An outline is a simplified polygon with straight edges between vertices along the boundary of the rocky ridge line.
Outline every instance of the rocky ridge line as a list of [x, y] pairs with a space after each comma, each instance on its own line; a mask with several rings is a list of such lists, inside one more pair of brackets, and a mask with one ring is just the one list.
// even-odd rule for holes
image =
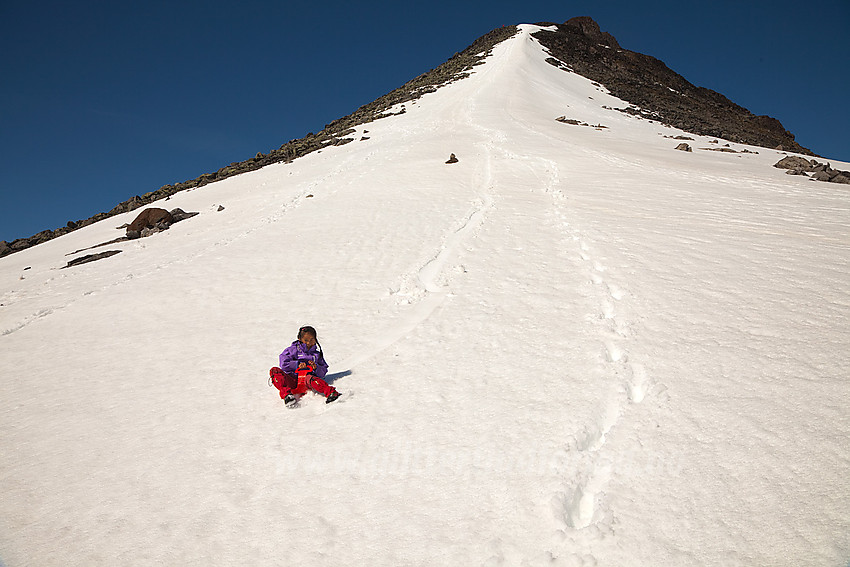
[[588, 17], [576, 17], [562, 24], [541, 23], [542, 26], [557, 26], [557, 31], [540, 31], [532, 35], [553, 55], [547, 61], [560, 68], [576, 73], [605, 86], [611, 94], [629, 103], [630, 107], [618, 110], [649, 119], [689, 132], [762, 147], [812, 155], [811, 151], [797, 143], [793, 134], [787, 131], [777, 119], [767, 116], [757, 116], [713, 90], [695, 86], [654, 57], [623, 49], [612, 35], [601, 30], [597, 22]]

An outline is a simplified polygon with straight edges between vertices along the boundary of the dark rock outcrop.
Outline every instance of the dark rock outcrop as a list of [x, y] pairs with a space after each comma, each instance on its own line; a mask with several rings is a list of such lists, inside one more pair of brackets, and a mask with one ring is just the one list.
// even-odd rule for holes
[[449, 164], [457, 163], [459, 161], [454, 153], [451, 153], [449, 159], [444, 163]]
[[102, 259], [107, 258], [122, 252], [121, 250], [110, 250], [100, 253], [87, 255], [82, 257], [71, 260], [62, 269], [83, 264], [93, 262]]
[[690, 145], [686, 143], [679, 143], [681, 144], [677, 145], [675, 149], [678, 150], [688, 152], [692, 152], [692, 149]]
[[696, 134], [719, 137], [737, 142], [771, 148], [782, 146], [785, 150], [812, 155], [811, 151], [799, 145], [779, 121], [768, 116], [757, 116], [717, 92], [693, 85], [656, 58], [623, 49], [611, 35], [601, 31], [597, 23], [586, 17], [578, 17], [557, 25], [557, 31], [539, 31], [533, 36], [549, 50], [551, 57], [547, 61], [560, 68], [574, 72], [604, 85], [611, 94], [629, 103], [630, 107], [618, 110], [660, 122]]
[[594, 42], [598, 45], [602, 45], [611, 48], [620, 49], [620, 45], [612, 35], [606, 32], [602, 32], [598, 23], [591, 18], [586, 16], [581, 16], [570, 19], [565, 25], [574, 26], [583, 36]]

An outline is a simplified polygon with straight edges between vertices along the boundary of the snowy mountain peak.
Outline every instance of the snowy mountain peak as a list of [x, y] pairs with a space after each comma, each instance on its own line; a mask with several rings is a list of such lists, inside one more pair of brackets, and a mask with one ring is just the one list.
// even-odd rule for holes
[[[572, 71], [601, 84], [627, 104], [622, 106], [621, 111], [661, 122], [686, 131], [743, 143], [809, 154], [813, 153], [798, 144], [777, 119], [766, 116], [756, 116], [714, 91], [696, 87], [655, 58], [622, 49], [616, 39], [590, 17], [574, 17], [563, 24], [548, 24], [534, 28], [535, 36], [549, 52], [552, 64]], [[403, 105], [467, 76], [495, 46], [516, 34], [520, 26], [502, 26], [484, 35], [440, 66], [420, 75], [391, 92], [326, 125], [322, 130], [288, 142], [268, 153], [258, 152], [254, 157], [230, 164], [192, 180], [164, 186], [141, 196], [137, 195], [116, 205], [111, 211], [99, 213], [89, 218], [70, 222], [65, 226], [10, 242], [0, 241], [0, 257], [34, 246], [112, 216], [139, 208], [177, 193], [278, 163], [291, 161], [330, 145], [342, 145], [355, 140], [351, 135], [355, 127], [404, 111]]]
[[[546, 27], [522, 25], [461, 79], [386, 109], [384, 118], [349, 126], [351, 143], [327, 145], [300, 157], [173, 194], [166, 207], [201, 213], [149, 237], [100, 247], [121, 254], [61, 270], [85, 248], [115, 239], [137, 213], [127, 211], [0, 260], [0, 565], [653, 565], [842, 565], [850, 558], [848, 384], [850, 216], [847, 192], [772, 168], [783, 152], [692, 134], [617, 109], [629, 106], [599, 83], [553, 63]], [[333, 405], [309, 395], [292, 411], [267, 384], [269, 369], [305, 323], [316, 327], [332, 385], [343, 395]], [[675, 150], [684, 136], [694, 151]]]

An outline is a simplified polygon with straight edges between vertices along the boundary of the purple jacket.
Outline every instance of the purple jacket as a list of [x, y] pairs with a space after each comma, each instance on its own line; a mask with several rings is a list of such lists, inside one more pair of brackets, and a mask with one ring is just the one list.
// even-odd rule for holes
[[308, 349], [301, 341], [296, 340], [279, 355], [279, 365], [283, 372], [295, 376], [299, 363], [312, 361], [316, 364], [316, 368], [313, 373], [320, 378], [324, 378], [328, 369], [328, 365], [325, 361], [321, 353], [315, 345]]

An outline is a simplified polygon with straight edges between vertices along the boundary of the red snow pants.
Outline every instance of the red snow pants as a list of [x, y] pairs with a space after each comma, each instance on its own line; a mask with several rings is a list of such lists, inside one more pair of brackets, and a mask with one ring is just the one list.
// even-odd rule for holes
[[279, 391], [281, 399], [285, 398], [288, 394], [301, 395], [305, 394], [309, 388], [326, 397], [336, 390], [322, 379], [306, 372], [301, 372], [297, 375], [293, 375], [285, 373], [278, 367], [272, 367], [269, 372], [272, 383]]

